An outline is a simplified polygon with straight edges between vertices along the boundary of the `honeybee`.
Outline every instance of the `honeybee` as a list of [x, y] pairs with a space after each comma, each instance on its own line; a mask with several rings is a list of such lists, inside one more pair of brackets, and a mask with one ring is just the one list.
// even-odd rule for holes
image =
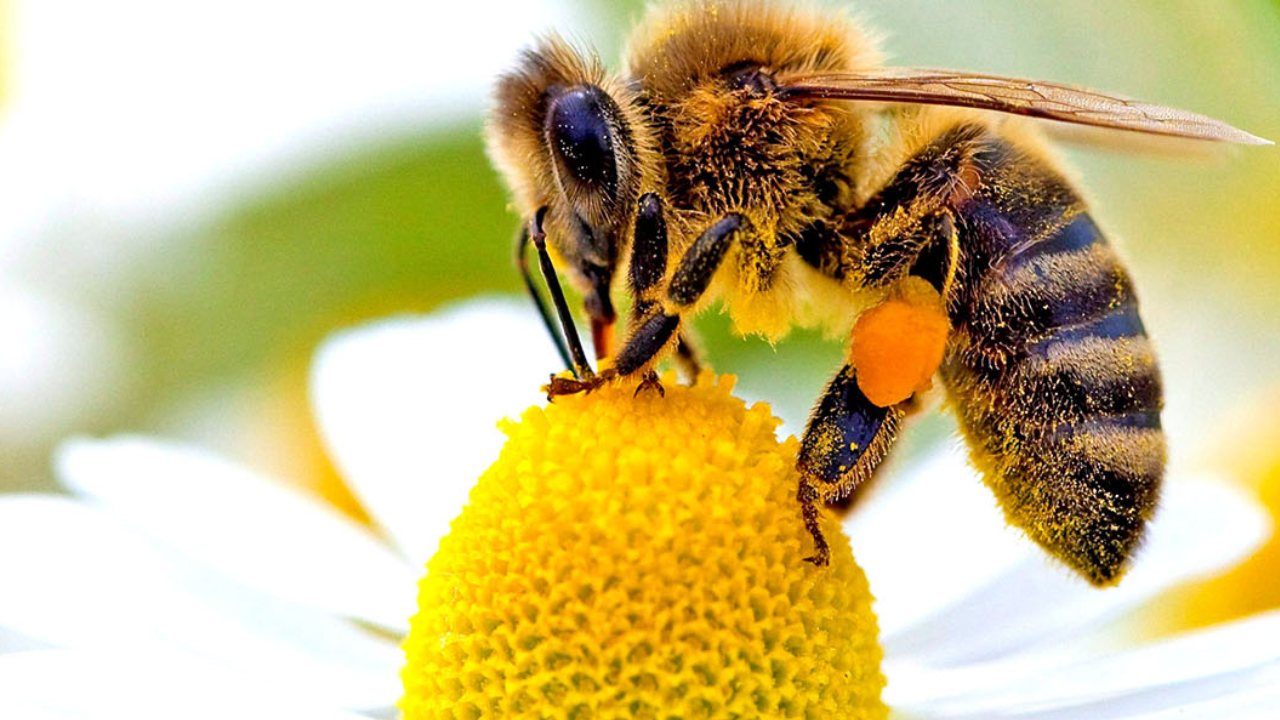
[[[976, 464], [1013, 525], [1096, 586], [1118, 581], [1156, 505], [1165, 463], [1161, 379], [1130, 278], [1079, 195], [1023, 116], [1184, 138], [1245, 143], [1266, 142], [1208, 117], [1059, 84], [951, 71], [881, 67], [873, 36], [842, 12], [752, 0], [703, 0], [654, 6], [630, 38], [624, 72], [611, 76], [597, 59], [552, 36], [524, 52], [516, 68], [501, 78], [487, 132], [489, 150], [527, 221], [517, 243], [517, 265], [573, 377], [553, 376], [546, 390], [553, 397], [625, 379], [661, 392], [653, 365], [668, 355], [697, 364], [686, 333], [689, 318], [717, 298], [727, 307], [737, 331], [778, 338], [794, 325], [823, 324], [849, 333], [848, 355], [814, 408], [801, 441], [797, 498], [816, 551], [807, 561], [826, 565], [829, 550], [818, 523], [818, 503], [839, 501], [870, 476], [893, 445], [903, 418], [939, 375]], [[556, 276], [557, 265], [583, 294], [597, 356], [612, 360], [606, 371], [592, 372]], [[614, 351], [610, 337], [616, 314], [611, 295], [621, 268], [633, 302], [626, 340]], [[564, 336], [534, 286], [525, 257], [532, 241]]]

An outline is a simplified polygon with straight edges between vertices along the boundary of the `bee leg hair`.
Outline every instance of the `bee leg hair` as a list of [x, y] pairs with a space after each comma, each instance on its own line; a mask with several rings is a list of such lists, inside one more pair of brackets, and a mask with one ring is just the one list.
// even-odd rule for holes
[[739, 231], [747, 222], [743, 216], [733, 213], [725, 216], [710, 227], [697, 239], [681, 259], [667, 289], [668, 300], [673, 304], [682, 308], [696, 303], [708, 287], [715, 273], [719, 268], [729, 247]]
[[806, 427], [797, 464], [800, 472], [800, 481], [797, 495], [806, 527], [814, 539], [815, 554], [805, 559], [817, 565], [827, 565], [827, 543], [819, 527], [817, 502], [841, 499], [871, 476], [896, 438], [900, 422], [905, 413], [903, 404], [881, 408], [866, 398], [859, 387], [854, 369], [846, 364], [830, 383], [812, 414]]

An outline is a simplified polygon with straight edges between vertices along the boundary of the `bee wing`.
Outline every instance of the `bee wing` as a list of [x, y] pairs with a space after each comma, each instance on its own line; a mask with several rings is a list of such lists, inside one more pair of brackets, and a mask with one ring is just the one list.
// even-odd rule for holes
[[832, 99], [954, 106], [1003, 112], [1090, 126], [1193, 139], [1246, 144], [1273, 144], [1269, 141], [1209, 117], [1187, 111], [1133, 100], [1073, 86], [1044, 81], [1019, 79], [947, 70], [911, 68], [888, 68], [856, 73], [824, 73], [778, 77], [779, 89], [787, 97]]

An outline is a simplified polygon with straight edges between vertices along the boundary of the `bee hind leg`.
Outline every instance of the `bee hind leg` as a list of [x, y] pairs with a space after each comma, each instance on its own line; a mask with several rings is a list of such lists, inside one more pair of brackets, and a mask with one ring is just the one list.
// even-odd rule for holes
[[820, 567], [828, 565], [830, 554], [829, 547], [819, 521], [819, 511], [817, 502], [821, 499], [816, 486], [802, 479], [797, 492], [797, 500], [800, 504], [805, 527], [812, 537], [814, 546], [814, 553], [803, 560]]
[[846, 364], [830, 383], [811, 416], [804, 432], [798, 462], [800, 481], [797, 494], [806, 528], [814, 539], [815, 554], [804, 559], [819, 566], [827, 564], [829, 557], [828, 544], [820, 527], [818, 503], [835, 501], [846, 496], [872, 475], [897, 437], [898, 427], [905, 412], [902, 405], [880, 407], [871, 402], [860, 389], [854, 369]]

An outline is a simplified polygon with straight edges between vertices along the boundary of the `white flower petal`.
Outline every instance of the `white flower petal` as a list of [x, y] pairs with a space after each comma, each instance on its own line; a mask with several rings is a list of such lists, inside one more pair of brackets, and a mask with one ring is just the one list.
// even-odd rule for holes
[[320, 348], [313, 366], [312, 387], [315, 415], [332, 455], [362, 502], [415, 566], [425, 563], [463, 506], [475, 480], [496, 458], [504, 439], [496, 426], [502, 417], [515, 416], [530, 405], [546, 402], [539, 389], [550, 373], [563, 367], [539, 319], [528, 303], [508, 298], [467, 302], [425, 318], [402, 318], [373, 324], [337, 335]]
[[5, 627], [3, 618], [0, 618], [0, 653], [46, 649], [52, 646], [48, 643], [40, 641], [18, 632], [12, 628]]
[[1037, 558], [1020, 565], [968, 598], [959, 598], [937, 615], [886, 641], [886, 653], [924, 665], [949, 666], [989, 659], [1027, 649], [1037, 644], [1087, 640], [1085, 633], [1178, 582], [1208, 574], [1243, 558], [1270, 535], [1269, 518], [1250, 498], [1225, 483], [1206, 479], [1174, 478], [1168, 482], [1160, 508], [1134, 566], [1118, 587], [1098, 591], [1065, 570]]
[[221, 459], [195, 449], [143, 438], [124, 437], [107, 440], [75, 440], [62, 445], [56, 456], [56, 469], [66, 487], [107, 507], [127, 524], [247, 585], [295, 603], [309, 605], [399, 631], [405, 628], [412, 612], [416, 573], [374, 536], [322, 502]]
[[114, 651], [95, 652], [56, 650], [0, 654], [0, 717], [27, 720], [90, 718], [97, 720], [169, 720], [176, 717], [186, 720], [277, 720], [281, 718], [307, 718], [311, 720], [364, 720], [364, 716], [343, 712], [303, 695], [289, 695], [268, 682], [198, 660], [187, 655], [139, 650], [126, 645]]
[[396, 645], [318, 610], [287, 603], [236, 584], [178, 555], [166, 552], [99, 510], [61, 497], [20, 495], [0, 498], [0, 575], [6, 587], [0, 594], [0, 622], [31, 638], [67, 647], [112, 650], [166, 647], [181, 648], [219, 664], [342, 707], [380, 707], [398, 692], [396, 672], [403, 659]]
[[1276, 708], [1280, 708], [1280, 677], [1273, 671], [1267, 679], [1254, 687], [1243, 688], [1235, 687], [1218, 697], [1199, 702], [1183, 703], [1175, 707], [1135, 716], [1131, 720], [1188, 720], [1192, 718], [1227, 718], [1231, 720], [1275, 720], [1277, 712]]
[[[1228, 701], [1247, 707], [1266, 697], [1274, 697], [1280, 677], [1280, 610], [1199, 631], [1148, 646], [1103, 657], [1089, 657], [1053, 666], [1054, 652], [1046, 652], [1033, 659], [1014, 655], [995, 662], [958, 669], [964, 679], [978, 681], [947, 698], [921, 704], [919, 697], [907, 692], [900, 693], [902, 702], [916, 712], [931, 718], [1021, 718], [1041, 720], [1081, 717], [1103, 720], [1165, 713], [1196, 705], [1210, 706]], [[922, 686], [938, 682], [958, 687], [953, 669], [922, 673], [913, 684]], [[1233, 714], [1183, 715], [1183, 717], [1238, 717]]]
[[882, 636], [888, 641], [938, 613], [945, 606], [992, 582], [1035, 551], [1022, 534], [1008, 527], [992, 495], [968, 461], [959, 442], [927, 456], [893, 477], [882, 478], [845, 523], [858, 564], [864, 568], [874, 595]]

